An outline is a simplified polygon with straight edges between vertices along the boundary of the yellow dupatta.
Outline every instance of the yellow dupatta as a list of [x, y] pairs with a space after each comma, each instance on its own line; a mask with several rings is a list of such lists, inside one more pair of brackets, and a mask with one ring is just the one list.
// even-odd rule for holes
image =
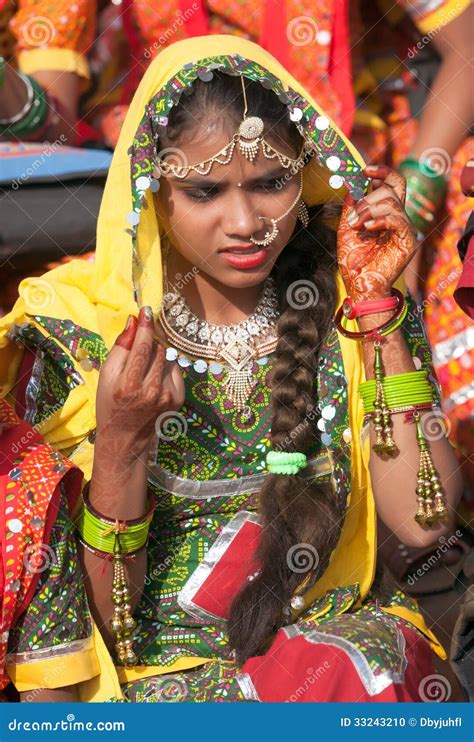
[[[61, 266], [38, 278], [25, 279], [20, 286], [20, 297], [11, 313], [0, 321], [0, 384], [8, 396], [13, 398], [22, 350], [6, 336], [13, 323], [35, 323], [34, 316], [38, 314], [59, 319], [69, 319], [88, 330], [100, 334], [109, 349], [123, 328], [128, 314], [137, 314], [138, 305], [149, 304], [157, 314], [162, 301], [162, 270], [159, 226], [149, 185], [153, 174], [153, 134], [166, 114], [173, 96], [196, 78], [196, 69], [221, 64], [227, 70], [259, 80], [270, 80], [299, 123], [300, 129], [313, 143], [317, 154], [305, 168], [303, 197], [306, 203], [343, 202], [348, 189], [355, 198], [361, 197], [368, 185], [362, 173], [363, 160], [357, 151], [295, 79], [270, 55], [256, 44], [234, 36], [212, 35], [177, 42], [160, 53], [151, 64], [138, 87], [126, 118], [110, 168], [99, 215], [95, 264], [76, 260]], [[358, 395], [358, 386], [365, 377], [359, 344], [339, 336], [348, 386], [350, 427], [353, 431], [351, 460], [352, 492], [340, 539], [325, 572], [309, 593], [312, 600], [331, 589], [356, 583], [360, 585], [361, 601], [365, 599], [373, 581], [376, 552], [376, 517], [368, 470], [369, 444], [361, 441], [363, 410]], [[71, 390], [65, 404], [41, 425], [40, 431], [49, 443], [66, 453], [84, 472], [86, 481], [91, 477], [94, 446], [85, 436], [94, 426], [98, 371], [93, 369], [84, 374], [74, 356], [67, 350], [67, 355], [84, 378], [84, 383]], [[207, 662], [208, 658], [182, 658], [171, 668], [136, 667], [115, 669], [97, 628], [95, 634], [96, 651], [100, 672], [92, 668], [89, 680], [80, 682], [81, 699], [97, 701], [121, 695], [119, 681], [185, 669]], [[443, 656], [438, 643], [418, 613], [400, 609], [408, 619], [428, 636], [436, 651]], [[29, 687], [26, 665], [22, 672], [23, 690]], [[345, 294], [339, 279], [340, 301]], [[67, 682], [76, 682], [71, 675]]]

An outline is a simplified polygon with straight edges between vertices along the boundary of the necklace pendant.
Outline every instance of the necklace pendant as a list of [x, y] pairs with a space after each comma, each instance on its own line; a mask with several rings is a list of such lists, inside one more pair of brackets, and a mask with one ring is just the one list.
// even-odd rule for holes
[[248, 408], [248, 399], [254, 386], [252, 375], [252, 369], [253, 363], [251, 362], [239, 369], [233, 368], [228, 369], [227, 373], [227, 377], [225, 385], [225, 393], [233, 402], [239, 412], [243, 411], [244, 409]]

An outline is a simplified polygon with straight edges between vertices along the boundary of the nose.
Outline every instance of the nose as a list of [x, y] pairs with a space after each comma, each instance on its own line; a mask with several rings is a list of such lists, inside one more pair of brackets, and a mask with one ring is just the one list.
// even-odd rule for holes
[[248, 241], [251, 236], [263, 229], [263, 222], [258, 218], [259, 214], [253, 202], [251, 194], [246, 193], [239, 188], [236, 188], [234, 193], [230, 195], [224, 207], [222, 222], [223, 230], [227, 238], [239, 238]]

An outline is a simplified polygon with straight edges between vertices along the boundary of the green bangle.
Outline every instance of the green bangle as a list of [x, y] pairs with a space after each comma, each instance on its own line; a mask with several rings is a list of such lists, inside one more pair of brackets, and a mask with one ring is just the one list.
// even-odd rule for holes
[[[426, 369], [414, 372], [384, 377], [383, 382], [383, 386], [387, 407], [391, 409], [419, 404], [425, 404], [434, 401], [433, 389], [431, 384], [427, 377]], [[364, 405], [364, 415], [374, 411], [374, 403], [376, 395], [376, 380], [369, 380], [360, 384], [359, 389], [359, 393]]]
[[268, 470], [274, 474], [287, 474], [291, 475], [296, 474], [307, 466], [307, 458], [304, 453], [296, 452], [289, 452], [269, 451], [266, 457], [266, 462]]
[[399, 318], [388, 328], [380, 333], [382, 336], [386, 336], [390, 334], [399, 328], [403, 323], [407, 315], [408, 311], [408, 304], [405, 303], [403, 310]]
[[0, 126], [0, 134], [4, 135], [13, 136], [21, 138], [32, 134], [43, 126], [46, 120], [48, 113], [48, 105], [46, 93], [40, 84], [34, 78], [28, 77], [28, 81], [32, 88], [33, 92], [33, 99], [30, 108], [22, 118], [13, 124], [5, 124]]
[[94, 549], [110, 554], [114, 553], [116, 530], [120, 533], [121, 550], [125, 555], [136, 551], [143, 547], [147, 541], [150, 524], [153, 517], [154, 504], [153, 497], [149, 500], [150, 506], [146, 515], [142, 518], [126, 521], [113, 520], [105, 517], [95, 511], [88, 501], [87, 489], [83, 494], [83, 505], [78, 512], [75, 524], [80, 535], [85, 544]]

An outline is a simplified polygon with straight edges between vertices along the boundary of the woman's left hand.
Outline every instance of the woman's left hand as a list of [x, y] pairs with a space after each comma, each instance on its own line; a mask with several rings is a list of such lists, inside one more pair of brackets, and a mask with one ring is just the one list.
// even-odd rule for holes
[[373, 191], [354, 204], [346, 203], [343, 210], [337, 236], [338, 246], [338, 262], [348, 295], [355, 301], [388, 297], [394, 283], [410, 261], [417, 249], [416, 231], [404, 209], [406, 190], [406, 182], [402, 176], [386, 166], [366, 166], [364, 173], [373, 179]]

